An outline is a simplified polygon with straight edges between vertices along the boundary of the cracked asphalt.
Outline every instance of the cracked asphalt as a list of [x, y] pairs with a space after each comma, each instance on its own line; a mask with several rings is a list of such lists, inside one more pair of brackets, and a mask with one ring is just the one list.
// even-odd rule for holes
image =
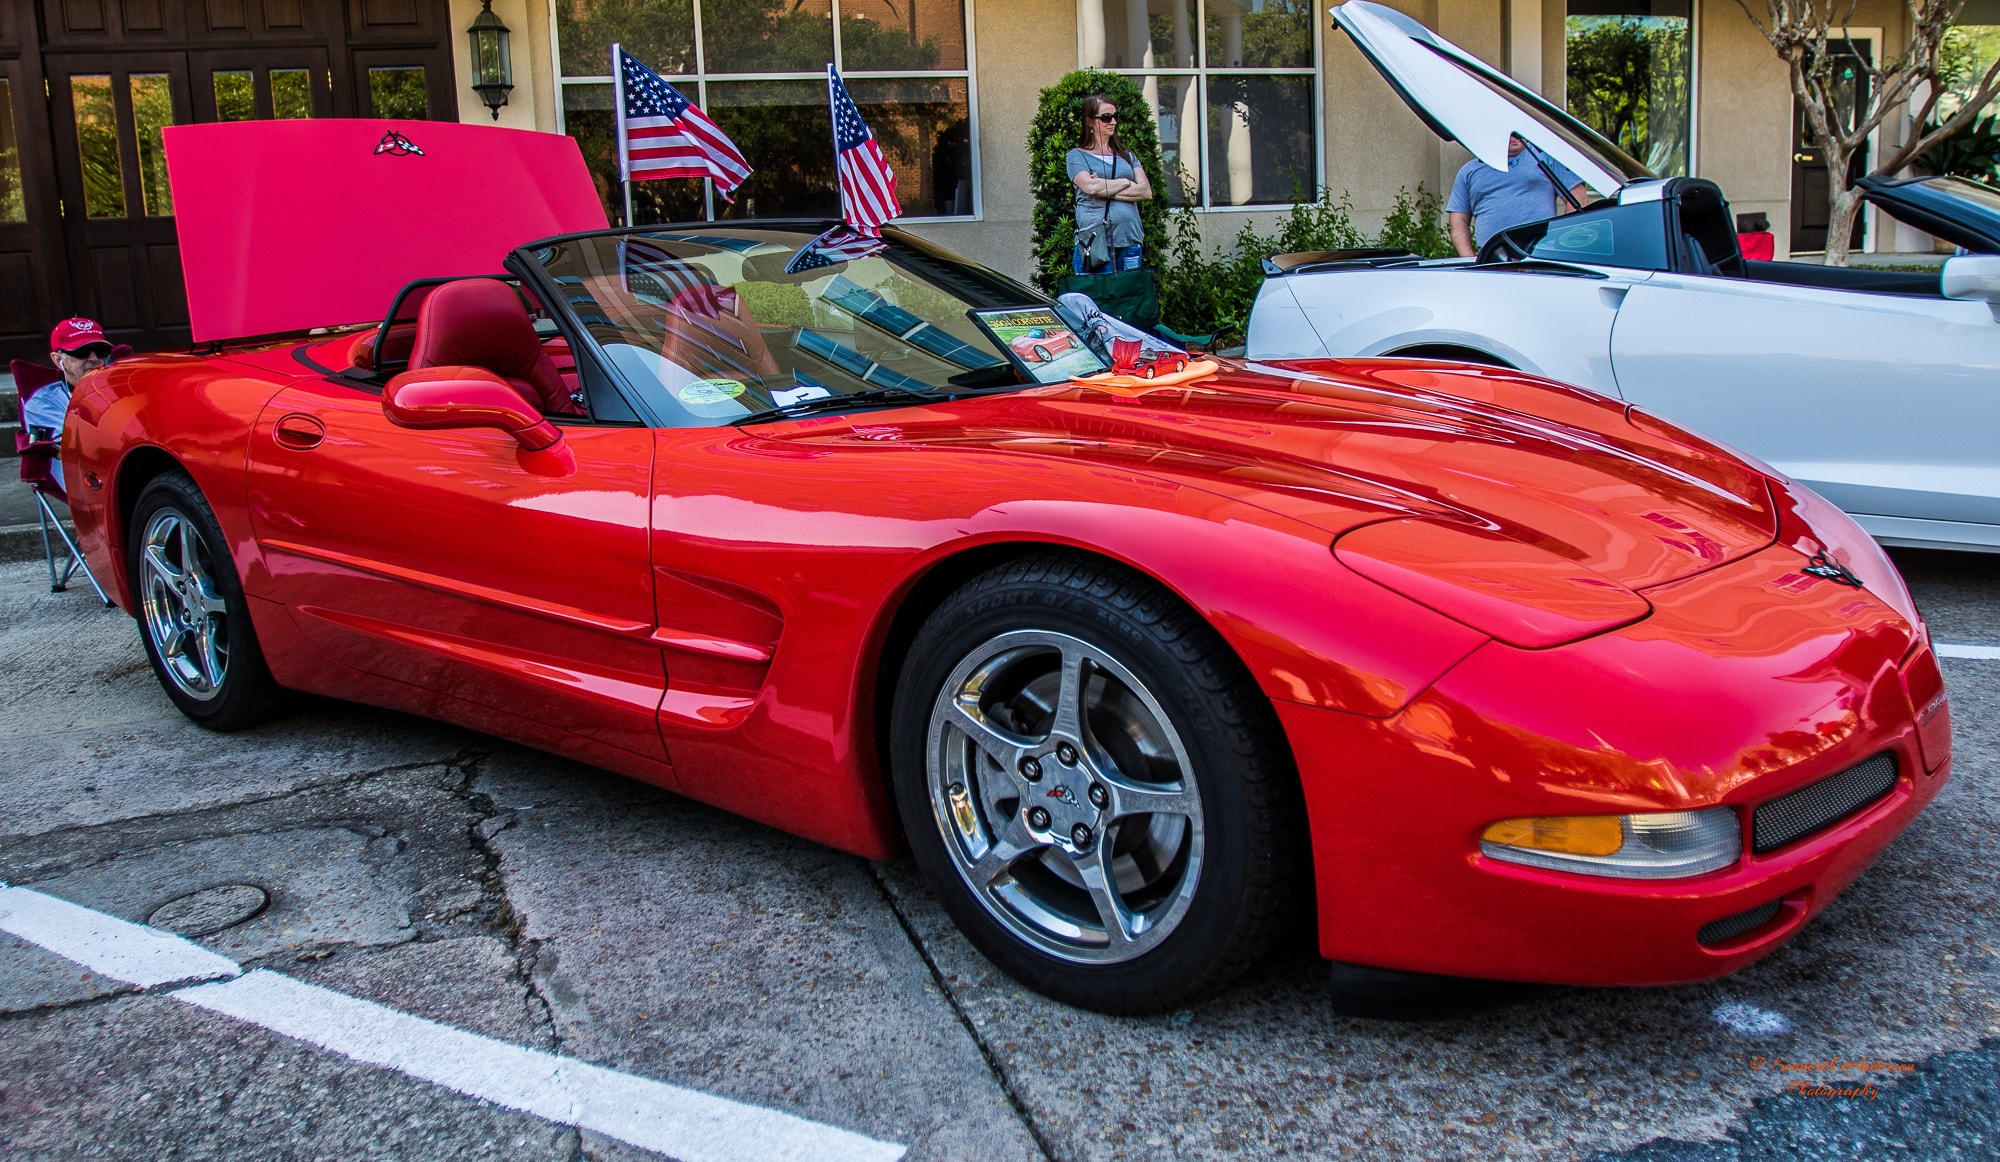
[[[1109, 1018], [1053, 1004], [994, 971], [952, 928], [906, 860], [873, 865], [639, 784], [470, 732], [332, 701], [240, 735], [210, 735], [180, 719], [153, 682], [131, 621], [78, 591], [50, 595], [39, 561], [0, 567], [0, 879], [142, 923], [164, 903], [205, 888], [249, 882], [271, 896], [264, 912], [200, 941], [225, 956], [487, 1036], [846, 1128], [910, 1147], [910, 1159], [1581, 1158], [1682, 1162], [1775, 1158], [2000, 1156], [2000, 920], [1993, 891], [2000, 865], [2000, 662], [1945, 660], [1957, 733], [1955, 781], [1868, 874], [1785, 948], [1742, 973], [1703, 985], [1647, 990], [1555, 989], [1483, 1016], [1423, 1025], [1337, 1018], [1326, 1004], [1325, 967], [1304, 942], [1201, 1009], [1145, 1019]], [[103, 978], [0, 933], [0, 1153], [11, 1159], [655, 1158], [595, 1133], [544, 1122]], [[1938, 640], [2000, 646], [2000, 570], [1991, 556], [1899, 553]], [[1893, 1061], [1872, 1098], [1787, 1094], [1791, 1082], [1859, 1076], [1780, 1071], [1775, 1062]]]

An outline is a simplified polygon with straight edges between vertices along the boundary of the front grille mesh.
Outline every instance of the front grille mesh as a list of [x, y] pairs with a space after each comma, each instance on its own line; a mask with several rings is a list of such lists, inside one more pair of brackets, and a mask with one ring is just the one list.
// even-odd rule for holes
[[1753, 852], [1760, 854], [1776, 849], [1837, 822], [1889, 792], [1896, 783], [1897, 771], [1894, 753], [1886, 752], [1756, 808], [1753, 820]]
[[1712, 945], [1725, 942], [1767, 923], [1777, 915], [1783, 901], [1774, 900], [1768, 903], [1741, 913], [1711, 922], [1698, 929], [1697, 940], [1701, 945]]

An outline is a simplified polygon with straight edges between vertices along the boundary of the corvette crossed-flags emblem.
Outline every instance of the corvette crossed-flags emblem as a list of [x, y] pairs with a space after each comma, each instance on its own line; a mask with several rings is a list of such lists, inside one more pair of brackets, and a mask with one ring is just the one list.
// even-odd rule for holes
[[372, 153], [378, 155], [386, 153], [397, 156], [424, 156], [423, 150], [399, 132], [390, 129], [384, 133]]

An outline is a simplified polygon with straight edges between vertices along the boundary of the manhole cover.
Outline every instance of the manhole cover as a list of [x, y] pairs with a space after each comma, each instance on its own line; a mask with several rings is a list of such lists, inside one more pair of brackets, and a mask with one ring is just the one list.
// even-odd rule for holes
[[212, 935], [256, 917], [268, 907], [271, 898], [263, 888], [247, 884], [230, 884], [201, 890], [172, 900], [159, 907], [147, 918], [150, 926], [195, 938]]

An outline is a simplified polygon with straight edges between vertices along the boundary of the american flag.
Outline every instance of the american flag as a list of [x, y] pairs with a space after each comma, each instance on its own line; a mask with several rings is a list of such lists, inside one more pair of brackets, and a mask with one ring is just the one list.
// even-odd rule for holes
[[832, 63], [827, 66], [839, 186], [842, 197], [844, 221], [867, 235], [900, 213], [895, 174], [885, 159], [873, 135], [861, 117]]
[[844, 224], [827, 231], [802, 247], [785, 266], [786, 274], [797, 274], [807, 270], [829, 266], [866, 257], [886, 249], [887, 245], [873, 229], [865, 232]]
[[675, 177], [711, 177], [725, 198], [751, 174], [751, 167], [730, 138], [705, 114], [675, 88], [614, 43], [612, 53], [618, 92], [617, 126], [621, 164], [625, 181]]
[[618, 245], [622, 289], [629, 293], [639, 294], [670, 302], [689, 289], [714, 283], [714, 279], [702, 268], [677, 257], [653, 241], [643, 236], [623, 238]]

